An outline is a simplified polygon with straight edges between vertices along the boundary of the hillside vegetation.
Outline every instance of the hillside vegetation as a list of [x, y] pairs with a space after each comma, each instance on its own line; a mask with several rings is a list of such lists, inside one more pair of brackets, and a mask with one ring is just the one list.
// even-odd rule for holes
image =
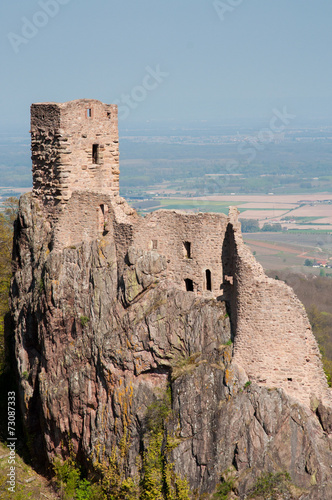
[[8, 302], [8, 298], [10, 282], [12, 272], [11, 263], [12, 242], [13, 236], [13, 223], [17, 214], [18, 200], [15, 198], [8, 198], [4, 204], [4, 211], [0, 213], [0, 373], [2, 373], [4, 366], [4, 319], [9, 310]]
[[[25, 455], [21, 428], [17, 424], [18, 438], [17, 446], [18, 450], [15, 458], [16, 486], [14, 492], [8, 490], [8, 473], [9, 469], [8, 460], [10, 450], [7, 447], [5, 442], [7, 435], [7, 392], [14, 388], [10, 370], [5, 361], [4, 336], [4, 322], [6, 314], [9, 312], [8, 297], [12, 271], [11, 264], [13, 229], [13, 223], [16, 217], [18, 205], [18, 200], [15, 198], [8, 198], [3, 206], [4, 210], [0, 214], [0, 408], [1, 412], [0, 437], [2, 442], [0, 442], [0, 499], [12, 499], [23, 500], [29, 498], [38, 500], [43, 498], [54, 499], [59, 497], [48, 484], [48, 481], [43, 477], [37, 474], [19, 455]], [[16, 423], [19, 424], [19, 418]]]

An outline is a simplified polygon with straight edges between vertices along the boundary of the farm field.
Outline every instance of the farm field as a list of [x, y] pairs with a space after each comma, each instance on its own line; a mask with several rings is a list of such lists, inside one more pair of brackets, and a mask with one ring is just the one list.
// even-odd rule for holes
[[[255, 195], [213, 196], [185, 198], [186, 197], [156, 198], [147, 202], [137, 202], [136, 206], [141, 213], [152, 211], [164, 208], [197, 212], [214, 212], [228, 214], [228, 206], [237, 206], [240, 212], [240, 219], [258, 219], [261, 228], [265, 223], [271, 224], [278, 223], [288, 230], [277, 232], [243, 233], [244, 239], [254, 253], [257, 259], [266, 270], [274, 269], [279, 270], [287, 268], [294, 272], [299, 272], [309, 274], [320, 274], [322, 269], [304, 266], [305, 259], [313, 259], [326, 264], [332, 264], [332, 219], [332, 195], [321, 193], [306, 195]], [[329, 273], [329, 269], [323, 272]]]
[[278, 270], [288, 268], [293, 272], [297, 272], [309, 274], [332, 273], [329, 269], [323, 271], [319, 268], [315, 268], [304, 266], [305, 259], [314, 259], [325, 264], [332, 264], [332, 238], [331, 234], [312, 231], [310, 232], [296, 232], [292, 233], [288, 231], [281, 233], [244, 233], [244, 239], [254, 254], [265, 270], [275, 269]]
[[219, 196], [215, 195], [200, 197], [185, 197], [155, 198], [149, 201], [148, 206], [144, 207], [144, 201], [135, 203], [134, 206], [143, 212], [146, 212], [163, 208], [194, 211], [213, 212], [223, 213], [227, 214], [229, 205], [238, 206], [242, 218], [249, 219], [257, 219], [261, 228], [266, 223], [272, 224], [279, 223], [288, 229], [317, 230], [332, 231], [332, 195], [327, 193], [319, 193], [306, 195], [301, 194], [295, 195], [235, 195]]

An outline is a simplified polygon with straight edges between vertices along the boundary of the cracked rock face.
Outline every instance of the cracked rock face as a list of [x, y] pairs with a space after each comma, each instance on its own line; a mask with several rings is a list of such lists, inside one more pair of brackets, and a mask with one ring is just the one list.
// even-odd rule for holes
[[55, 252], [51, 248], [51, 229], [38, 204], [31, 196], [23, 196], [14, 241], [15, 274], [12, 285], [11, 304], [15, 335], [16, 364], [19, 378], [20, 401], [25, 423], [35, 455], [41, 463], [65, 452], [71, 441], [82, 464], [110, 456], [114, 446], [119, 444], [126, 428], [130, 433], [130, 443], [126, 459], [126, 475], [137, 474], [137, 457], [145, 446], [145, 421], [148, 408], [170, 385], [172, 397], [172, 411], [164, 431], [176, 439], [177, 445], [171, 453], [176, 473], [187, 478], [192, 492], [212, 494], [226, 471], [232, 470], [238, 498], [243, 498], [263, 472], [288, 471], [294, 485], [294, 498], [328, 500], [332, 498], [331, 466], [332, 462], [331, 415], [325, 407], [317, 407], [318, 416], [278, 389], [263, 388], [249, 381], [244, 369], [232, 360], [230, 323], [225, 303], [176, 289], [163, 278], [166, 265], [164, 257], [155, 252], [143, 252], [130, 247], [124, 269], [120, 276], [115, 245], [111, 237]]

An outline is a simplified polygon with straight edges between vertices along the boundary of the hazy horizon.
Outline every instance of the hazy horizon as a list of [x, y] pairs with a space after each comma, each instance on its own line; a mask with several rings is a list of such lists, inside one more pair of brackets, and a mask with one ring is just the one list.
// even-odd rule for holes
[[332, 111], [332, 70], [330, 50], [332, 35], [329, 24], [332, 12], [332, 5], [323, 0], [314, 3], [310, 0], [279, 1], [265, 0], [227, 0], [223, 1], [201, 0], [157, 2], [150, 0], [120, 2], [101, 0], [92, 3], [87, 0], [39, 0], [27, 3], [23, 0], [14, 0], [9, 4], [1, 4], [0, 28], [3, 42], [0, 57], [5, 76], [2, 81], [0, 131], [29, 128], [29, 107], [32, 102], [51, 101], [61, 102], [81, 98], [95, 98], [108, 103], [119, 103], [120, 130], [148, 123], [181, 123], [238, 124], [251, 122], [268, 123], [274, 110], [286, 107], [288, 112], [296, 117], [292, 126], [303, 123], [331, 124]]

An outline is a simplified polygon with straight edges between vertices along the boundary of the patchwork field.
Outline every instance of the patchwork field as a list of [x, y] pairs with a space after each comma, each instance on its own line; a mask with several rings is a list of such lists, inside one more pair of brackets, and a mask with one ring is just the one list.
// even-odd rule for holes
[[257, 259], [266, 270], [291, 268], [293, 272], [309, 273], [331, 275], [332, 277], [332, 269], [324, 268], [316, 268], [305, 266], [304, 263], [306, 259], [315, 260], [323, 265], [332, 265], [332, 238], [331, 233], [315, 231], [303, 232], [298, 231], [292, 232], [289, 231], [280, 233], [248, 233], [244, 234], [244, 239], [251, 249]]
[[238, 206], [242, 219], [258, 219], [261, 229], [265, 223], [273, 225], [280, 223], [285, 230], [277, 232], [244, 233], [244, 239], [265, 269], [282, 269], [289, 268], [296, 272], [300, 272], [320, 274], [322, 273], [329, 274], [330, 270], [303, 266], [306, 259], [315, 259], [324, 265], [332, 264], [332, 194], [319, 193], [311, 195], [243, 195], [211, 196], [187, 198], [182, 197], [160, 198], [134, 203], [135, 207], [143, 213], [164, 208], [190, 211], [195, 212], [215, 212], [227, 214], [229, 205]]
[[279, 223], [288, 229], [299, 229], [332, 231], [332, 195], [327, 193], [314, 194], [306, 195], [301, 194], [297, 195], [250, 195], [218, 196], [214, 195], [202, 197], [197, 197], [185, 198], [181, 197], [163, 198], [156, 198], [148, 203], [149, 206], [145, 207], [144, 202], [138, 202], [134, 204], [141, 212], [155, 210], [161, 208], [189, 210], [195, 212], [202, 211], [223, 213], [227, 213], [229, 205], [237, 205], [241, 213], [241, 218], [250, 219], [257, 219], [261, 228], [266, 223], [272, 224]]

